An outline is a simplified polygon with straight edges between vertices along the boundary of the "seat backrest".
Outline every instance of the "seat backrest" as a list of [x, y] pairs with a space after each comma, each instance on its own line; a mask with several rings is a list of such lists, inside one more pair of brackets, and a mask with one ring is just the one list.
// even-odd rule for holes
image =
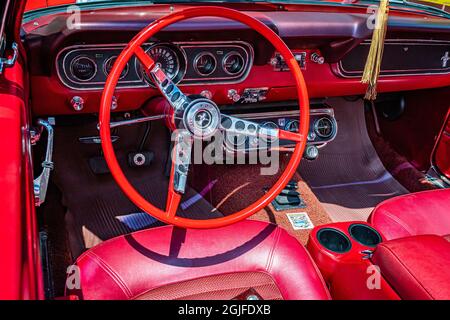
[[443, 236], [450, 234], [450, 189], [435, 190], [422, 192], [396, 197], [381, 203], [380, 205], [375, 208], [368, 220], [369, 223], [382, 233], [384, 237], [388, 240], [416, 235], [433, 234]]
[[203, 230], [181, 229], [168, 226], [145, 230], [106, 241], [82, 254], [77, 261], [81, 278], [81, 289], [77, 292], [81, 299], [225, 299], [241, 298], [253, 294], [263, 299], [329, 299], [330, 296], [320, 273], [304, 247], [284, 230], [272, 224], [249, 220], [240, 222], [224, 228]]

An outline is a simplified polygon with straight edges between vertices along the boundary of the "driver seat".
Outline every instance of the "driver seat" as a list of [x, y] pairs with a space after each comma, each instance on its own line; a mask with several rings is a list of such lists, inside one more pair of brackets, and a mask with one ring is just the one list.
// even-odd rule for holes
[[219, 300], [234, 299], [242, 300], [249, 299], [330, 299], [330, 295], [320, 273], [304, 247], [283, 229], [275, 225], [258, 221], [246, 220], [218, 229], [181, 229], [170, 225], [141, 231], [122, 236], [106, 241], [87, 251], [79, 257], [76, 263], [79, 268], [80, 288], [68, 294], [75, 294], [81, 299], [111, 299], [118, 300], [141, 299], [196, 299]]

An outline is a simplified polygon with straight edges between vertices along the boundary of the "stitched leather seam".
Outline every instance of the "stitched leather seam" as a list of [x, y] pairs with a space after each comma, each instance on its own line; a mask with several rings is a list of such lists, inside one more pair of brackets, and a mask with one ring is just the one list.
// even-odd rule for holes
[[276, 228], [276, 232], [274, 236], [274, 242], [269, 254], [268, 259], [266, 266], [266, 270], [270, 273], [272, 266], [274, 254], [275, 249], [279, 241], [281, 234], [281, 228], [277, 227], [279, 228]]
[[386, 216], [390, 218], [393, 221], [403, 228], [409, 235], [413, 235], [414, 234], [412, 230], [410, 230], [410, 228], [399, 219], [397, 219], [397, 217], [387, 210], [385, 210], [385, 212]]
[[[210, 277], [215, 276], [234, 274], [250, 272], [248, 271], [231, 271], [229, 272], [221, 273], [205, 275], [206, 276], [200, 276], [187, 279], [180, 281], [175, 280], [158, 286], [156, 285], [133, 296], [130, 300], [135, 300], [140, 297], [156, 289], [158, 289], [162, 287], [174, 285], [178, 283], [183, 282], [199, 280]], [[279, 289], [272, 275], [265, 271], [256, 270], [255, 272], [264, 274], [268, 276], [273, 282], [277, 288], [279, 291]], [[248, 286], [244, 286], [238, 287], [238, 289], [247, 288]], [[281, 291], [280, 294], [282, 296]]]
[[430, 299], [434, 299], [430, 292], [427, 290], [415, 276], [407, 266], [403, 263], [398, 255], [394, 254], [396, 253], [388, 247], [383, 245], [382, 247], [384, 248], [392, 254], [408, 273], [411, 277], [415, 279], [418, 285], [427, 293], [430, 298]]
[[314, 261], [311, 255], [308, 250], [305, 250], [305, 251], [311, 262], [312, 267], [313, 267], [316, 272], [316, 274], [323, 286], [323, 288], [328, 298], [329, 299], [331, 300], [332, 298], [327, 286], [327, 285], [318, 267]]
[[88, 252], [87, 255], [88, 255], [104, 270], [121, 289], [127, 297], [129, 299], [132, 295], [132, 293], [118, 273], [114, 271], [110, 265], [108, 264], [96, 254], [92, 252]]

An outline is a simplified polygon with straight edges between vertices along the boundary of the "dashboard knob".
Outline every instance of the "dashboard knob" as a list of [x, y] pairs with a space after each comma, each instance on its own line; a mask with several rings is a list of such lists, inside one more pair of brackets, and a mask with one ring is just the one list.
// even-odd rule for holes
[[309, 132], [308, 136], [307, 137], [308, 141], [311, 142], [315, 140], [316, 138], [317, 137], [315, 132]]
[[237, 90], [233, 89], [229, 89], [231, 90], [228, 90], [228, 98], [234, 102], [238, 102], [241, 98], [242, 97], [238, 94]]
[[319, 152], [319, 151], [317, 147], [313, 145], [308, 145], [310, 146], [307, 146], [305, 151], [304, 156], [307, 160], [314, 160], [318, 158]]
[[212, 99], [212, 95], [211, 91], [207, 90], [202, 90], [204, 91], [201, 91], [200, 95], [207, 99], [211, 99], [210, 100]]
[[118, 105], [118, 100], [116, 96], [114, 96], [112, 97], [111, 110], [113, 110], [117, 109]]
[[311, 60], [316, 63], [319, 64], [323, 64], [325, 61], [324, 57], [319, 54], [320, 53], [314, 52], [316, 53], [311, 54]]
[[84, 99], [79, 96], [75, 96], [71, 99], [70, 103], [71, 107], [76, 111], [80, 111], [83, 110], [84, 106]]

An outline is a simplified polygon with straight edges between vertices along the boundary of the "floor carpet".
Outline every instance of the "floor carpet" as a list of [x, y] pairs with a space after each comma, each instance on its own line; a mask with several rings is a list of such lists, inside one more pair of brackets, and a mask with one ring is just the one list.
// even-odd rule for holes
[[383, 165], [368, 136], [365, 119], [364, 108], [362, 100], [352, 102], [339, 98], [327, 100], [334, 109], [338, 127], [338, 132], [336, 139], [320, 150], [319, 158], [314, 161], [302, 161], [299, 171], [328, 213], [333, 221], [366, 220], [375, 206], [385, 200], [408, 192], [401, 184], [396, 181]]

